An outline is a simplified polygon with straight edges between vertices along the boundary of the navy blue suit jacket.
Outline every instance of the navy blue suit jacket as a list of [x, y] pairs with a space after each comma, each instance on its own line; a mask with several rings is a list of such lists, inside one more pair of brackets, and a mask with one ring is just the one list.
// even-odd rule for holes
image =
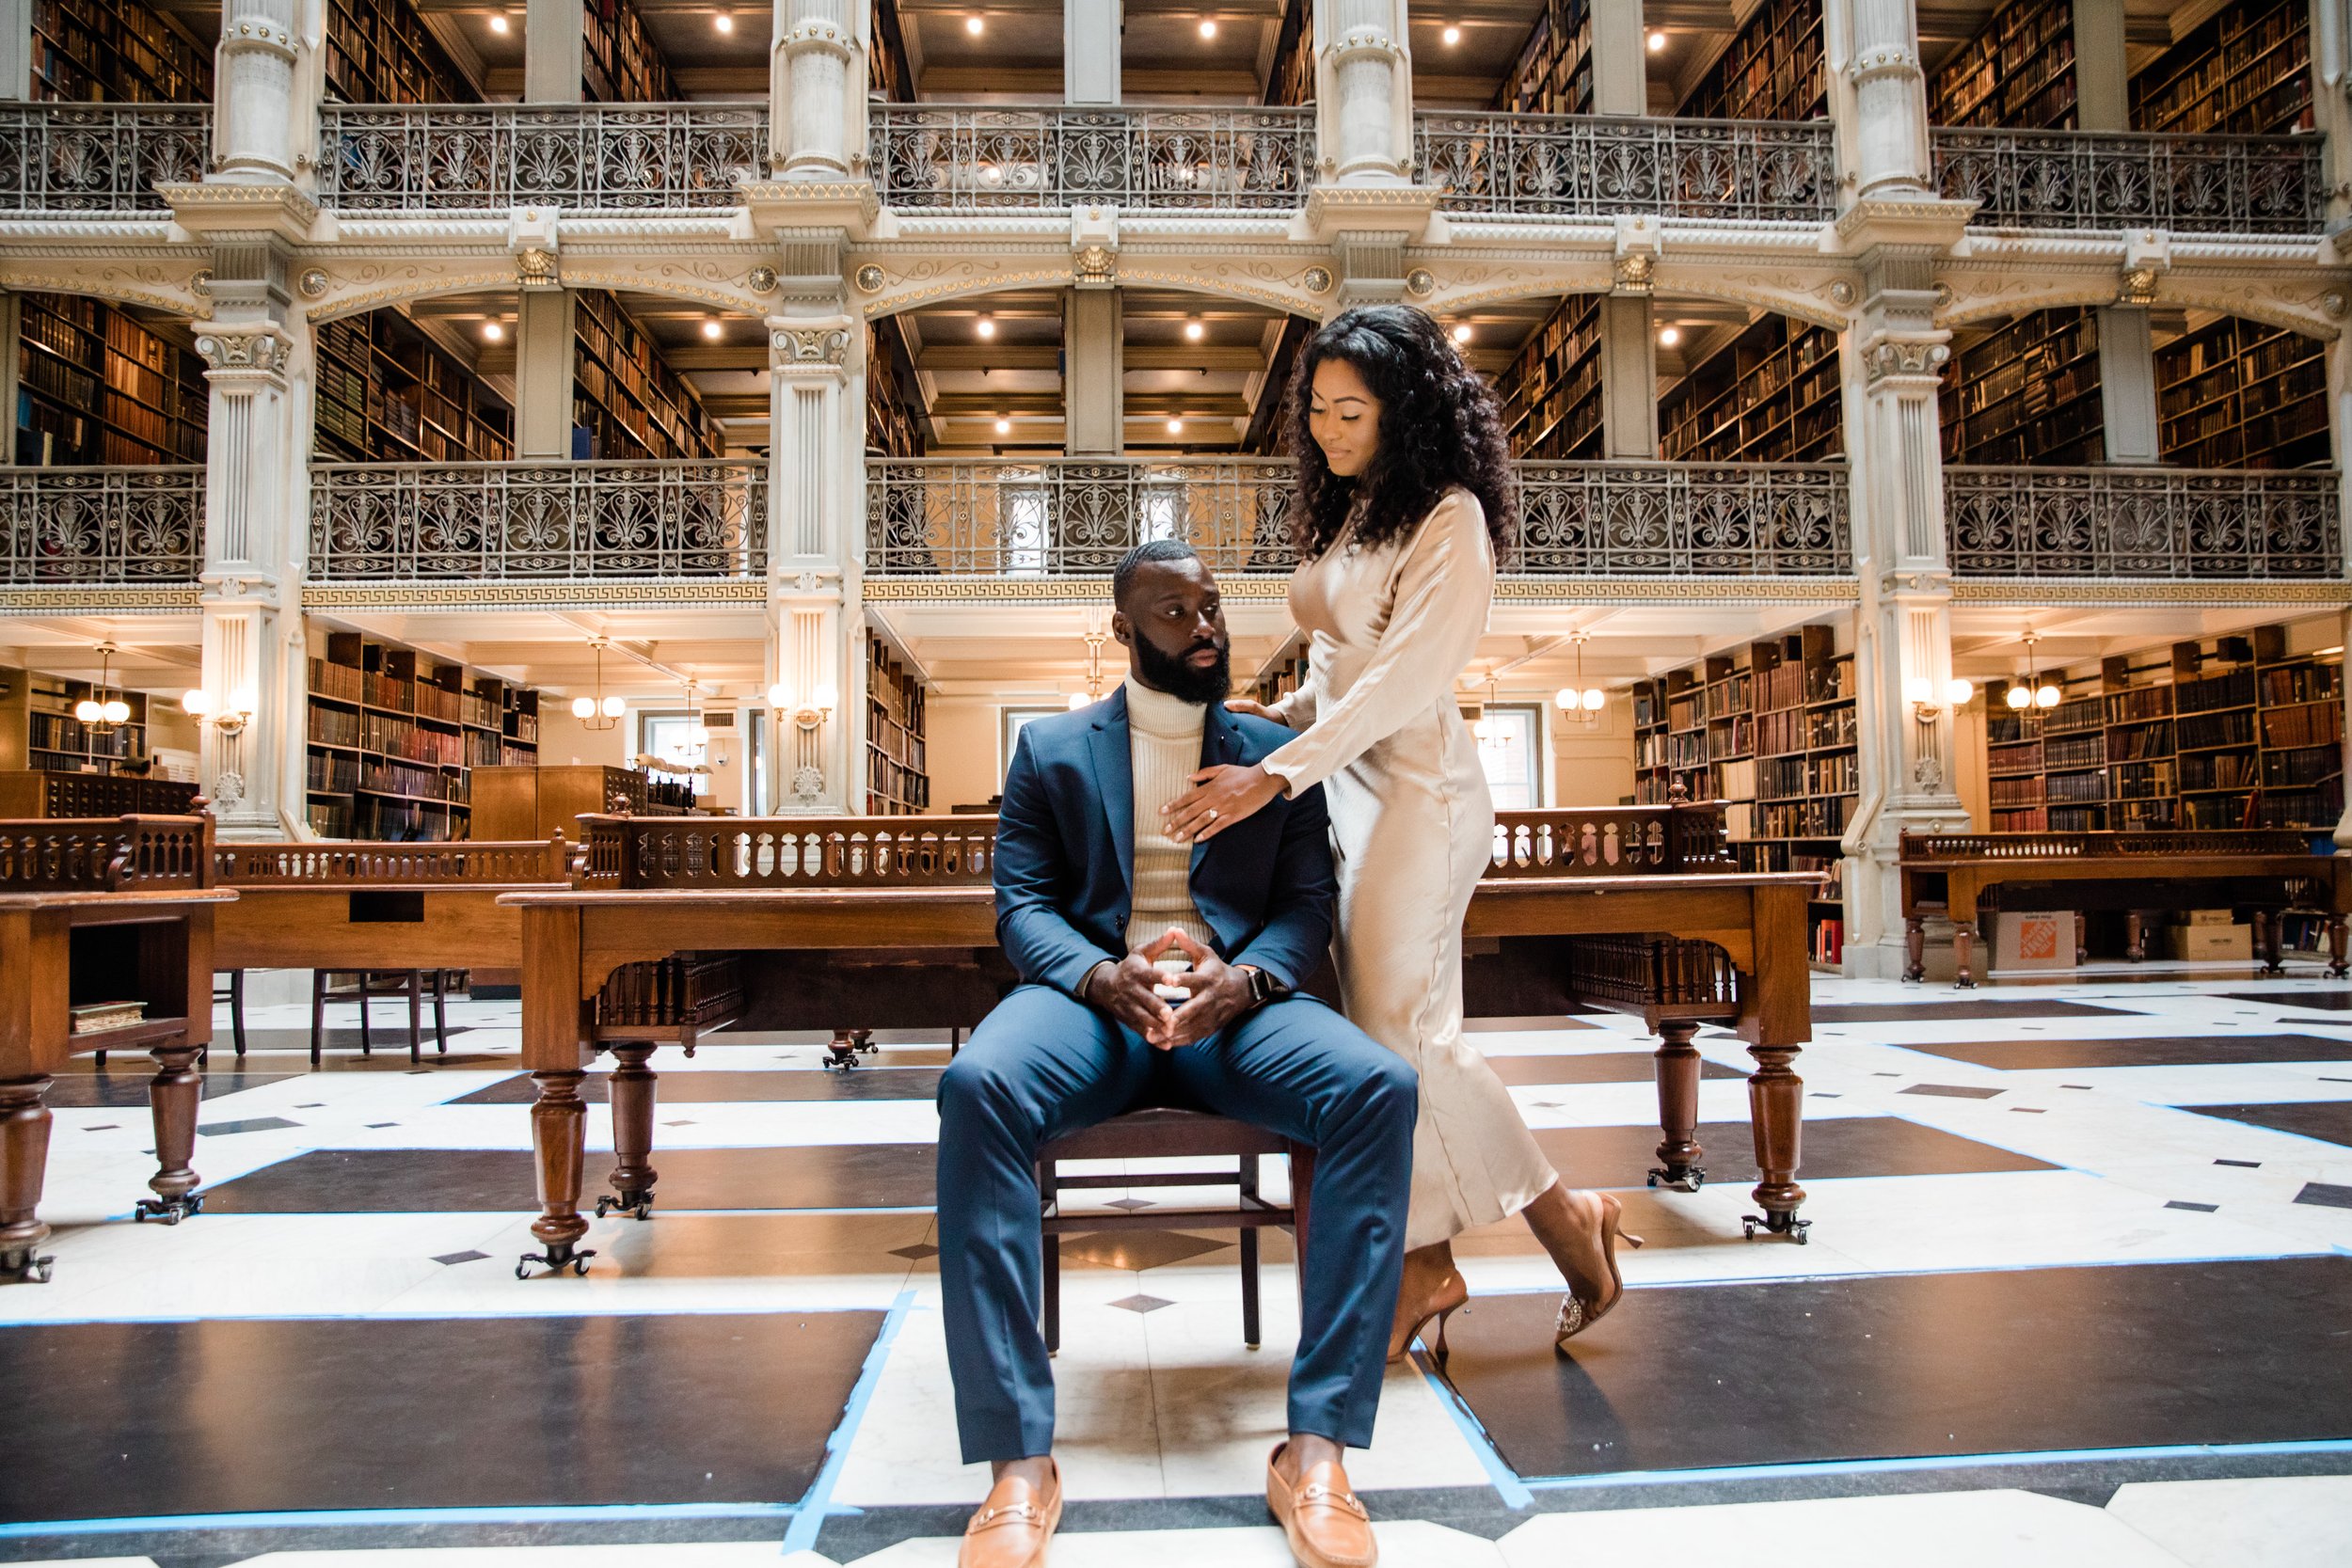
[[[1023, 979], [1073, 992], [1097, 962], [1125, 955], [1124, 930], [1132, 907], [1134, 813], [1128, 710], [1123, 687], [1104, 703], [1025, 725], [1004, 787], [999, 812], [993, 875], [998, 941]], [[1322, 964], [1329, 943], [1338, 882], [1320, 785], [1291, 798], [1279, 796], [1253, 816], [1194, 847], [1188, 886], [1224, 959], [1263, 968], [1286, 987], [1297, 988]], [[1293, 736], [1293, 731], [1270, 721], [1232, 713], [1220, 705], [1208, 706], [1200, 765], [1255, 764]]]

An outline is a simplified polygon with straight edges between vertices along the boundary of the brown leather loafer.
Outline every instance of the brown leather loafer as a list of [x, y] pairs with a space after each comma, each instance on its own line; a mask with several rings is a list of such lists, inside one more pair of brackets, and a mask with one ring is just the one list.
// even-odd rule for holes
[[1060, 1520], [1063, 1498], [1057, 1465], [1049, 1460], [1049, 1481], [1041, 1493], [1019, 1477], [1009, 1476], [993, 1486], [981, 1509], [971, 1517], [958, 1556], [958, 1568], [1044, 1568], [1049, 1542]]
[[1278, 1464], [1286, 1443], [1273, 1449], [1267, 1470], [1267, 1500], [1270, 1511], [1284, 1528], [1292, 1552], [1302, 1568], [1374, 1568], [1379, 1554], [1365, 1508], [1354, 1495], [1341, 1464], [1326, 1461], [1302, 1475], [1295, 1491], [1282, 1478]]

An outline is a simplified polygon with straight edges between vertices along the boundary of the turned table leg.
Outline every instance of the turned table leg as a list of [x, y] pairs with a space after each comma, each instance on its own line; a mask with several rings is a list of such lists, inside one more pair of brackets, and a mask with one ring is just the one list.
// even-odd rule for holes
[[135, 1213], [135, 1220], [156, 1219], [169, 1225], [201, 1212], [205, 1197], [195, 1190], [200, 1180], [191, 1165], [200, 1096], [200, 1078], [194, 1066], [199, 1049], [182, 1038], [150, 1048], [158, 1068], [149, 1085], [158, 1171], [148, 1182], [155, 1197], [138, 1201]]
[[2328, 971], [2331, 977], [2342, 977], [2352, 971], [2352, 944], [2347, 939], [2352, 933], [2348, 931], [2346, 918], [2342, 915], [2330, 915], [2327, 931], [2330, 960]]
[[1696, 1022], [1661, 1022], [1655, 1064], [1662, 1140], [1655, 1151], [1661, 1165], [1648, 1171], [1648, 1184], [1688, 1192], [1697, 1192], [1705, 1180], [1706, 1170], [1698, 1163], [1705, 1151], [1695, 1138], [1702, 1060], [1692, 1042], [1697, 1027]]
[[616, 1064], [609, 1082], [615, 1164], [609, 1179], [615, 1193], [597, 1196], [595, 1212], [600, 1218], [612, 1212], [628, 1212], [641, 1221], [650, 1217], [658, 1171], [651, 1165], [657, 1075], [645, 1065], [655, 1047], [649, 1042], [615, 1044], [610, 1047]]
[[2282, 909], [2265, 911], [2258, 911], [2255, 917], [2255, 937], [2264, 973], [2275, 974], [2283, 972], [2282, 951], [2285, 912]]
[[1925, 973], [1925, 953], [1926, 936], [1924, 916], [1914, 915], [1907, 919], [1905, 939], [1906, 963], [1901, 979], [1914, 982], [1923, 980]]
[[583, 1070], [533, 1071], [538, 1096], [531, 1113], [538, 1192], [543, 1212], [530, 1227], [532, 1234], [547, 1250], [524, 1255], [516, 1266], [517, 1278], [528, 1277], [532, 1263], [540, 1263], [558, 1273], [566, 1267], [582, 1275], [595, 1250], [577, 1248], [590, 1223], [578, 1212], [582, 1183], [585, 1106], [579, 1095]]
[[48, 1282], [54, 1259], [38, 1252], [52, 1232], [38, 1217], [52, 1117], [43, 1098], [52, 1079], [43, 1076], [0, 1082], [0, 1282]]
[[2144, 920], [2139, 911], [2129, 911], [2125, 912], [2126, 955], [2128, 960], [2135, 963], [2143, 961], [2146, 956]]
[[1974, 928], [1971, 923], [1955, 923], [1953, 939], [1956, 963], [1956, 988], [1961, 989], [1974, 989], [1977, 984], [1973, 969]]
[[1750, 1079], [1751, 1116], [1756, 1156], [1761, 1179], [1751, 1195], [1764, 1212], [1761, 1216], [1743, 1216], [1745, 1232], [1752, 1240], [1759, 1228], [1806, 1243], [1810, 1222], [1795, 1217], [1806, 1195], [1794, 1178], [1800, 1161], [1803, 1081], [1789, 1067], [1798, 1048], [1754, 1046], [1749, 1049], [1759, 1069]]

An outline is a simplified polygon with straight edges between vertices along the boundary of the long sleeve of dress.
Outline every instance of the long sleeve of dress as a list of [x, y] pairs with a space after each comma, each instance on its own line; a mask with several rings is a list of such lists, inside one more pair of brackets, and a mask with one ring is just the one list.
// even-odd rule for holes
[[1293, 797], [1327, 778], [1411, 721], [1452, 696], [1455, 681], [1468, 665], [1486, 628], [1493, 590], [1493, 562], [1481, 507], [1467, 492], [1454, 491], [1440, 500], [1405, 546], [1394, 574], [1391, 613], [1370, 661], [1345, 693], [1333, 701], [1326, 689], [1308, 731], [1276, 751], [1262, 766], [1284, 779]]

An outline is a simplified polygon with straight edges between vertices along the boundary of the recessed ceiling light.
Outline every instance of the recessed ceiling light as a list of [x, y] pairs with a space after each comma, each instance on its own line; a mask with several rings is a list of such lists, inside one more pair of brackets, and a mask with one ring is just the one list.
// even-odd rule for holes
[[504, 332], [501, 324], [496, 321], [488, 321], [483, 325], [482, 335], [487, 341], [498, 341], [502, 339]]
[[1677, 327], [1670, 325], [1659, 329], [1658, 341], [1661, 346], [1674, 347], [1680, 341], [1681, 334]]
[[503, 36], [509, 33], [511, 24], [507, 16], [501, 13], [493, 13], [489, 19], [488, 24], [489, 29], [495, 34]]
[[713, 24], [715, 30], [723, 35], [732, 33], [735, 25], [731, 12], [720, 11], [714, 15]]
[[996, 435], [1000, 436], [1009, 436], [1012, 430], [1012, 423], [1009, 418], [998, 417], [994, 421], [993, 429]]
[[984, 340], [992, 339], [995, 335], [996, 327], [993, 315], [983, 314], [977, 321], [975, 329], [977, 336]]
[[1184, 432], [1184, 420], [1180, 418], [1171, 418], [1167, 422], [1167, 433], [1171, 436], [1181, 436]]
[[1668, 36], [1661, 31], [1653, 30], [1648, 33], [1646, 42], [1649, 52], [1654, 54], [1661, 52], [1667, 47]]
[[1441, 41], [1448, 47], [1458, 45], [1462, 35], [1461, 28], [1456, 25], [1447, 25], [1441, 33]]
[[1212, 20], [1202, 20], [1199, 25], [1199, 33], [1203, 40], [1214, 39], [1217, 32], [1217, 24]]
[[1456, 344], [1468, 344], [1472, 339], [1472, 328], [1470, 324], [1464, 323], [1454, 325], [1451, 336]]
[[708, 318], [703, 322], [701, 331], [707, 340], [718, 340], [723, 335], [723, 325], [717, 318]]
[[1205, 325], [1198, 317], [1186, 320], [1184, 329], [1184, 334], [1187, 341], [1201, 341], [1205, 334]]
[[984, 31], [984, 24], [981, 17], [976, 14], [967, 16], [965, 23], [965, 29], [969, 35], [979, 36]]

